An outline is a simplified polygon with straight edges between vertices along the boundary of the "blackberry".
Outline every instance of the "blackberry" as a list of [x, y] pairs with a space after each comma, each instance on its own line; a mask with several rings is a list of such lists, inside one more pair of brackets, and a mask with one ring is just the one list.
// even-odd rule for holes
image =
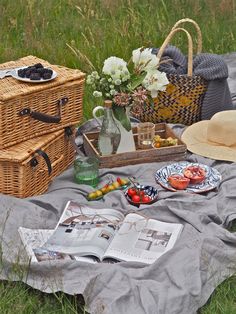
[[38, 69], [40, 68], [43, 68], [43, 65], [40, 63], [38, 63], [33, 66]]
[[31, 72], [30, 77], [29, 76], [30, 80], [40, 80], [41, 78], [40, 73], [35, 72]]
[[39, 73], [42, 77], [42, 75], [44, 72], [44, 68], [38, 68], [36, 69], [37, 73]]
[[28, 69], [29, 70], [35, 70], [36, 68], [34, 65], [32, 66], [28, 66], [27, 70]]
[[43, 71], [43, 73], [49, 73], [51, 76], [53, 73], [53, 71], [52, 70], [48, 68], [44, 68]]
[[28, 78], [30, 77], [32, 71], [30, 70], [32, 69], [27, 68], [25, 72], [25, 77]]
[[17, 70], [19, 71], [17, 72], [19, 77], [24, 78], [25, 78], [25, 73], [26, 75], [25, 71], [26, 73], [26, 69], [19, 69], [21, 70]]
[[53, 72], [50, 68], [44, 68], [42, 64], [40, 63], [38, 63], [31, 66], [26, 67], [28, 68], [20, 69], [18, 71], [18, 76], [24, 78], [28, 78], [31, 80], [40, 80], [41, 78], [45, 80], [51, 79]]
[[46, 79], [50, 79], [52, 77], [52, 73], [48, 72], [45, 72], [42, 74], [42, 78], [46, 80]]

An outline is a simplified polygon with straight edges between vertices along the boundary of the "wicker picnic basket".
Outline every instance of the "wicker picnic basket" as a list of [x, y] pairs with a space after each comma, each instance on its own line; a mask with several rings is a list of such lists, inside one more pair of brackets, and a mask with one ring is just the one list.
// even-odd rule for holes
[[33, 56], [28, 56], [18, 60], [5, 63], [0, 65], [0, 70], [10, 68], [20, 67], [33, 65], [40, 62], [44, 67], [49, 67], [57, 72], [57, 77], [51, 81], [38, 84], [34, 83], [23, 82], [11, 77], [5, 77], [0, 80], [0, 149], [8, 147], [35, 137], [61, 129], [67, 126], [74, 125], [81, 121], [82, 117], [82, 100], [85, 74], [79, 70], [71, 69], [62, 66], [52, 65], [43, 60]]
[[190, 22], [195, 26], [197, 33], [197, 53], [200, 53], [202, 48], [202, 37], [200, 28], [196, 22], [188, 18], [180, 20], [176, 23], [158, 51], [157, 56], [160, 60], [164, 52], [173, 37], [176, 33], [183, 32], [187, 35], [188, 43], [188, 57], [187, 74], [183, 75], [175, 74], [167, 74], [169, 82], [165, 91], [160, 91], [155, 99], [149, 103], [132, 111], [132, 115], [139, 119], [141, 121], [149, 121], [155, 123], [165, 122], [168, 123], [180, 123], [186, 125], [190, 125], [200, 120], [201, 120], [201, 108], [206, 90], [207, 90], [207, 81], [198, 75], [193, 75], [193, 43], [192, 38], [188, 31], [184, 28], [180, 28], [179, 25], [186, 22]]
[[50, 182], [73, 162], [75, 155], [75, 150], [69, 138], [74, 132], [72, 128], [67, 127], [61, 130], [26, 141], [0, 151], [0, 193], [7, 194], [22, 198], [40, 194], [46, 191]]

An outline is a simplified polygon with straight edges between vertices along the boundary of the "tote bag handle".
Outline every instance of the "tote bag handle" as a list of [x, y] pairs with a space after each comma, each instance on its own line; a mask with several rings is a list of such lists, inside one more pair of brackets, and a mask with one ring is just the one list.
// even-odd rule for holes
[[172, 29], [172, 30], [177, 28], [181, 24], [183, 24], [187, 22], [193, 24], [196, 30], [197, 36], [197, 54], [201, 53], [202, 51], [202, 33], [200, 28], [198, 24], [193, 20], [189, 18], [186, 18], [182, 19], [176, 22]]
[[162, 45], [159, 49], [157, 56], [160, 60], [165, 50], [165, 49], [170, 42], [173, 36], [178, 32], [183, 32], [187, 35], [188, 43], [188, 61], [187, 74], [188, 76], [192, 76], [193, 70], [193, 43], [192, 38], [188, 31], [183, 28], [175, 28], [171, 30], [171, 31], [167, 36]]

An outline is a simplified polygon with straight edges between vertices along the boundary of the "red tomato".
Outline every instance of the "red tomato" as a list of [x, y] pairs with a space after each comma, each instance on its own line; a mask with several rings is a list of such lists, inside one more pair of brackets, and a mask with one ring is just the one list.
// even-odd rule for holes
[[143, 190], [140, 190], [139, 193], [139, 195], [141, 198], [144, 197], [145, 193]]
[[120, 185], [122, 185], [122, 181], [120, 177], [119, 178], [118, 176], [117, 181]]
[[189, 183], [190, 183], [190, 179], [183, 176], [184, 175], [177, 174], [173, 174], [168, 177], [168, 181], [170, 185], [174, 188], [178, 190], [182, 190], [186, 189]]
[[142, 199], [142, 202], [144, 203], [148, 203], [152, 200], [151, 199], [148, 195], [144, 195]]
[[141, 200], [139, 195], [133, 195], [132, 197], [132, 201], [136, 203], [139, 203], [140, 201]]
[[206, 176], [206, 173], [204, 169], [198, 166], [190, 166], [186, 168], [185, 168], [183, 172], [183, 173], [185, 177], [190, 179], [190, 183], [192, 184], [196, 184], [200, 183], [204, 181]]
[[127, 192], [130, 197], [133, 198], [131, 197], [137, 194], [137, 192], [135, 188], [134, 188], [129, 188]]

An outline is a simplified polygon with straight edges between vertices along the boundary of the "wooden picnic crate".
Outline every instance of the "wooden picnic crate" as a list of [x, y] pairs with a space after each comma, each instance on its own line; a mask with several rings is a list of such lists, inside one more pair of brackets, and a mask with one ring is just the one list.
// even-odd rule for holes
[[74, 133], [73, 129], [67, 127], [67, 128], [20, 143], [16, 145], [0, 151], [0, 193], [7, 194], [22, 198], [40, 194], [46, 191], [50, 182], [73, 162], [75, 155], [75, 151], [69, 139], [68, 131]]
[[67, 126], [74, 125], [81, 121], [82, 117], [82, 102], [85, 74], [78, 70], [68, 68], [61, 66], [48, 64], [48, 62], [33, 56], [28, 56], [18, 60], [5, 63], [0, 65], [0, 70], [8, 68], [20, 67], [33, 65], [40, 62], [44, 67], [49, 67], [57, 72], [57, 77], [51, 81], [40, 83], [33, 83], [23, 82], [11, 77], [7, 77], [0, 79], [0, 149], [8, 147], [35, 137], [61, 129]]
[[83, 142], [85, 153], [89, 156], [96, 156], [100, 163], [100, 168], [110, 168], [123, 166], [143, 163], [147, 163], [163, 161], [169, 161], [171, 160], [176, 161], [185, 159], [187, 150], [186, 146], [174, 133], [168, 126], [166, 123], [160, 123], [155, 125], [155, 135], [159, 135], [163, 138], [171, 137], [178, 139], [178, 144], [175, 146], [156, 148], [142, 149], [138, 148], [137, 141], [137, 127], [133, 127], [132, 129], [136, 147], [136, 151], [109, 155], [110, 156], [100, 156], [98, 149], [98, 140], [99, 132], [92, 132], [83, 134]]

